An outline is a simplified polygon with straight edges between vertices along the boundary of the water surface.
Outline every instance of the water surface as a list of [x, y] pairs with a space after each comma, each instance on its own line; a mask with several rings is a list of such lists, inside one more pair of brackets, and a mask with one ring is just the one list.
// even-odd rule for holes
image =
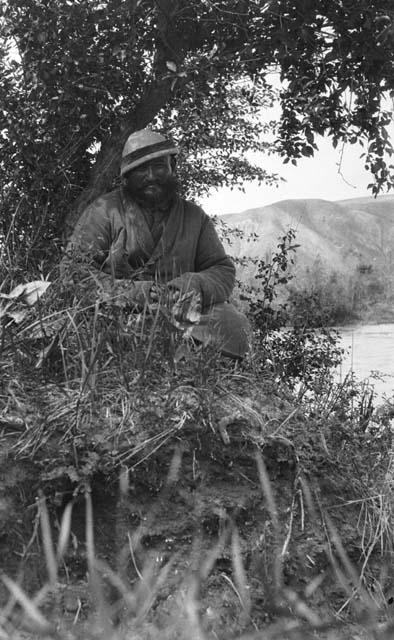
[[[342, 380], [347, 373], [352, 371], [358, 379], [369, 379], [373, 384], [378, 395], [382, 397], [390, 397], [394, 395], [394, 323], [386, 324], [346, 326], [339, 329], [342, 344], [347, 352], [340, 368], [340, 375]], [[378, 372], [383, 375], [382, 379], [375, 379], [374, 372]]]

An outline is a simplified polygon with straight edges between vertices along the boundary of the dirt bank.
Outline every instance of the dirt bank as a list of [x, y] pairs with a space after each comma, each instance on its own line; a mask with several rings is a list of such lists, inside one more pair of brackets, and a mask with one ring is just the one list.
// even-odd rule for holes
[[[264, 628], [278, 620], [297, 619], [301, 632], [306, 618], [316, 615], [316, 623], [331, 618], [348, 599], [347, 586], [339, 584], [330, 552], [346, 572], [339, 550], [332, 541], [334, 526], [343, 537], [347, 555], [362, 576], [359, 587], [365, 580], [373, 580], [373, 562], [363, 569], [363, 533], [358, 526], [360, 508], [352, 503], [354, 487], [346, 486], [346, 469], [342, 478], [338, 475], [340, 460], [330, 460], [330, 442], [313, 438], [307, 443], [307, 425], [290, 412], [287, 400], [267, 396], [259, 398], [261, 404], [271, 405], [260, 425], [251, 423], [250, 405], [243, 416], [228, 417], [227, 410], [235, 411], [233, 401], [225, 409], [223, 404], [209, 426], [190, 422], [157, 450], [117, 473], [92, 475], [91, 486], [94, 520], [95, 554], [107, 565], [99, 571], [107, 610], [106, 616], [120, 629], [137, 620], [140, 633], [146, 634], [148, 628], [158, 630], [165, 637], [183, 637], [187, 608], [194, 604], [202, 627], [211, 638], [227, 638], [240, 633]], [[56, 525], [67, 502], [74, 501], [70, 547], [60, 567], [58, 585], [43, 607], [49, 617], [60, 620], [74, 630], [90, 623], [96, 595], [88, 584], [88, 549], [86, 545], [86, 499], [82, 491], [73, 499], [74, 484], [68, 480], [45, 488], [50, 504], [52, 527], [56, 538]], [[34, 508], [34, 468], [24, 463], [13, 464], [10, 456], [2, 479], [4, 495], [11, 501], [7, 507], [8, 523], [2, 529], [2, 570], [13, 577], [17, 575], [22, 552], [24, 564], [23, 587], [32, 595], [47, 579], [43, 545], [37, 526], [37, 512]], [[127, 605], [122, 588], [111, 576], [110, 567], [134, 597]], [[352, 602], [343, 610], [346, 615], [355, 613]], [[286, 429], [278, 428], [288, 418]], [[13, 472], [13, 486], [10, 492], [10, 479]]]

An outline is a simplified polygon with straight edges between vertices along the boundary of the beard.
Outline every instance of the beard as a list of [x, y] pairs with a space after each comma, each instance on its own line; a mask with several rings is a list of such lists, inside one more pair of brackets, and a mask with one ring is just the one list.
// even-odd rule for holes
[[179, 184], [176, 175], [170, 175], [162, 178], [158, 177], [153, 180], [147, 179], [137, 181], [134, 176], [131, 174], [125, 176], [123, 187], [126, 194], [141, 207], [150, 210], [165, 210], [169, 209], [179, 191]]

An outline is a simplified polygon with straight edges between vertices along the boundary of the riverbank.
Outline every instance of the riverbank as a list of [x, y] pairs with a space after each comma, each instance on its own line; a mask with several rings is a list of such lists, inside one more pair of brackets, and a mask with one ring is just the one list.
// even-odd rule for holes
[[366, 324], [375, 324], [394, 323], [394, 305], [392, 304], [388, 305], [382, 302], [378, 303], [362, 314], [362, 322]]
[[338, 322], [335, 323], [336, 326], [358, 325], [362, 325], [366, 324], [370, 325], [377, 324], [385, 324], [394, 323], [394, 304], [388, 304], [385, 302], [377, 302], [372, 305], [356, 313], [352, 313], [343, 315]]
[[[19, 582], [26, 599], [6, 581], [0, 591], [7, 615], [6, 640], [18, 640], [20, 625], [34, 624], [50, 638], [53, 630], [72, 640], [83, 637], [145, 640], [255, 638], [264, 633], [271, 638], [343, 637], [356, 629], [363, 633], [391, 625], [384, 608], [391, 586], [391, 501], [387, 492], [387, 475], [390, 471], [391, 431], [385, 416], [369, 415], [363, 395], [320, 374], [328, 354], [317, 344], [314, 353], [321, 357], [317, 368], [304, 361], [298, 371], [311, 391], [305, 396], [292, 392], [288, 383], [278, 378], [284, 346], [272, 344], [269, 360], [262, 344], [245, 363], [234, 363], [213, 350], [185, 343], [163, 314], [146, 315], [143, 326], [106, 307], [98, 315], [84, 305], [68, 307], [57, 290], [43, 302], [36, 320], [30, 315], [19, 325], [9, 325], [2, 344], [1, 443], [0, 503], [2, 511], [0, 535], [2, 573]], [[45, 337], [38, 338], [31, 327], [42, 326], [40, 317], [50, 318]], [[50, 350], [45, 342], [59, 325], [62, 331]], [[59, 324], [59, 312], [73, 322]], [[379, 603], [371, 596], [379, 589]], [[378, 523], [386, 523], [376, 536]], [[285, 357], [294, 364], [290, 351]], [[379, 438], [373, 437], [378, 424]]]

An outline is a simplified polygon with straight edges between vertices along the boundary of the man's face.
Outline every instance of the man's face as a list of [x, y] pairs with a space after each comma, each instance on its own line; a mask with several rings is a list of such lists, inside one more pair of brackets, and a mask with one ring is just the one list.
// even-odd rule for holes
[[173, 173], [170, 156], [164, 156], [147, 161], [128, 172], [125, 176], [125, 188], [127, 192], [135, 201], [144, 206], [150, 207], [164, 207], [171, 201], [177, 190], [177, 181]]

